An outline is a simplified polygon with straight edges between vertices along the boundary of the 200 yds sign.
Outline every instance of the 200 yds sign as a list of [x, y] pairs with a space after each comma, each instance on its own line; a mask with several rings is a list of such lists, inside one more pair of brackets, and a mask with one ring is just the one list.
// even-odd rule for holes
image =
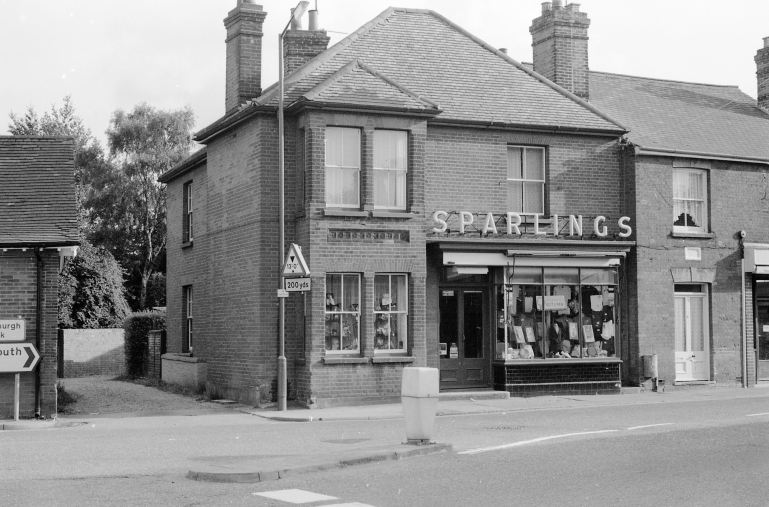
[[311, 291], [311, 278], [285, 278], [285, 290], [290, 292]]

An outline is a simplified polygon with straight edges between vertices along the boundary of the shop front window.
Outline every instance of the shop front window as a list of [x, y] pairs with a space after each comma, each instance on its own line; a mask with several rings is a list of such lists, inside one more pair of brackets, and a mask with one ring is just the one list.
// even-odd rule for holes
[[325, 328], [325, 346], [327, 353], [354, 353], [359, 352], [360, 291], [360, 274], [326, 274]]
[[376, 274], [374, 280], [374, 308], [375, 334], [374, 349], [378, 352], [405, 352], [407, 345], [407, 323], [408, 315], [407, 278], [406, 274]]
[[550, 358], [565, 359], [615, 356], [616, 290], [616, 273], [614, 269], [511, 267], [506, 269], [502, 280], [497, 280], [497, 359], [540, 359]]

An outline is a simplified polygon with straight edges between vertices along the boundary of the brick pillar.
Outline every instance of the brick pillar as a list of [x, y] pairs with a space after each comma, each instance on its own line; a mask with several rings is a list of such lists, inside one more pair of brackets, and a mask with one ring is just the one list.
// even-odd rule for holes
[[284, 74], [288, 75], [327, 49], [330, 38], [326, 35], [326, 31], [322, 30], [292, 30], [286, 32], [284, 39], [283, 55], [284, 57]]
[[763, 38], [764, 44], [763, 48], [759, 49], [754, 59], [757, 66], [757, 88], [758, 106], [769, 112], [769, 37]]
[[252, 0], [238, 0], [238, 6], [230, 12], [223, 22], [227, 31], [226, 46], [226, 91], [225, 104], [227, 113], [231, 112], [247, 101], [261, 95], [261, 78], [262, 26], [267, 13], [262, 10], [262, 6], [254, 4]]
[[542, 3], [542, 15], [533, 21], [530, 30], [532, 38], [534, 70], [545, 77], [578, 96], [585, 99], [589, 99], [588, 32], [590, 21], [585, 13], [579, 12], [579, 4], [572, 3], [562, 8], [560, 0]]

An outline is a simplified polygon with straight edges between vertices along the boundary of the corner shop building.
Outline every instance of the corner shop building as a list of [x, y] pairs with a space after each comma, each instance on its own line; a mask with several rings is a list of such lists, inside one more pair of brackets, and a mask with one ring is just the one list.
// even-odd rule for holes
[[[410, 365], [440, 367], [442, 389], [476, 388], [503, 389], [522, 395], [556, 392], [619, 392], [627, 335], [623, 329], [625, 257], [632, 246], [633, 218], [624, 215], [618, 141], [627, 129], [581, 99], [432, 11], [391, 8], [329, 50], [325, 31], [291, 29], [286, 36], [286, 241], [299, 244], [311, 270], [312, 291], [287, 301], [286, 355], [289, 363], [289, 396], [310, 407], [386, 401], [399, 397], [401, 369]], [[259, 5], [243, 2], [228, 14], [227, 115], [195, 135], [205, 148], [161, 177], [168, 186], [168, 348], [171, 355], [205, 366], [208, 393], [252, 403], [268, 399], [276, 392], [278, 252], [275, 221], [278, 215], [277, 87], [261, 90], [259, 59], [240, 53], [240, 47], [259, 47], [264, 12]]]

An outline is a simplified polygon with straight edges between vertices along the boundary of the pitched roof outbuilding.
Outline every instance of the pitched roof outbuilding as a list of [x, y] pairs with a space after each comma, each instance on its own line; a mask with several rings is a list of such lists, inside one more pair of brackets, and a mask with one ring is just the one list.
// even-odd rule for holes
[[68, 137], [26, 136], [0, 136], [0, 246], [66, 246], [79, 244], [79, 238], [75, 197], [74, 141]]

